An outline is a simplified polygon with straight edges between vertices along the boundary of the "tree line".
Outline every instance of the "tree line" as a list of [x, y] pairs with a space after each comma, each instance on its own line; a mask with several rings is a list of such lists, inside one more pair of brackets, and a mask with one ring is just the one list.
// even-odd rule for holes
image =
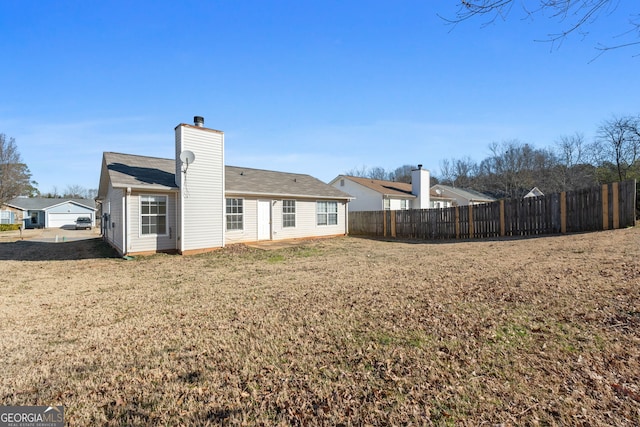
[[7, 137], [4, 133], [0, 133], [0, 207], [12, 199], [19, 196], [36, 197], [63, 198], [74, 198], [93, 199], [97, 194], [97, 189], [87, 189], [78, 185], [69, 185], [64, 192], [59, 192], [55, 186], [52, 192], [46, 193], [41, 193], [37, 187], [38, 183], [31, 179], [32, 175], [28, 167], [24, 162], [18, 150], [15, 138]]
[[[536, 186], [545, 194], [576, 190], [610, 182], [640, 179], [640, 115], [613, 116], [601, 123], [592, 142], [586, 141], [583, 133], [562, 136], [549, 148], [538, 148], [516, 139], [492, 143], [488, 146], [490, 155], [477, 163], [468, 156], [440, 160], [440, 175], [432, 175], [432, 182], [480, 191], [498, 198], [521, 198]], [[404, 165], [390, 171], [380, 167], [369, 168], [363, 167], [346, 171], [347, 175], [401, 182], [411, 182], [411, 171], [416, 165]]]

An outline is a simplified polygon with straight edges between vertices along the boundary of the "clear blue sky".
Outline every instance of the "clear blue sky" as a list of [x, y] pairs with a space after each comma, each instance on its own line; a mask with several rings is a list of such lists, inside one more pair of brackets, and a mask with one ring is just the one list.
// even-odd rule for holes
[[173, 158], [175, 125], [192, 122], [194, 115], [205, 116], [205, 126], [225, 131], [226, 164], [309, 174], [326, 182], [351, 168], [379, 166], [388, 169], [419, 162], [437, 176], [442, 158], [485, 159], [489, 143], [515, 139], [540, 147], [550, 147], [560, 136], [581, 132], [591, 141], [599, 124], [613, 115], [640, 114], [639, 48], [611, 51], [592, 62], [598, 43], [610, 43], [636, 7], [635, 0], [622, 0], [618, 10], [599, 18], [586, 36], [573, 35], [557, 48], [539, 41], [563, 25], [539, 15], [529, 20], [515, 7], [509, 19], [484, 26], [485, 19], [470, 20], [453, 28], [436, 15], [455, 16], [457, 0], [387, 1], [228, 1], [0, 1], [0, 132], [14, 138], [42, 193], [74, 185], [97, 189], [103, 151]]

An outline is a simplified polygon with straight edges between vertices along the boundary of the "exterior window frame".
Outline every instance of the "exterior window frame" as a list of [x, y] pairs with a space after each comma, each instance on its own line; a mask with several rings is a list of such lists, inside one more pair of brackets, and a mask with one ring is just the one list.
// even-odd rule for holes
[[286, 199], [282, 201], [282, 228], [295, 228], [297, 223], [296, 212], [296, 201], [292, 199]]
[[[141, 194], [139, 198], [139, 216], [140, 220], [139, 227], [139, 235], [142, 237], [150, 237], [167, 236], [169, 227], [168, 214], [168, 208], [169, 200], [168, 195], [156, 194]], [[164, 230], [158, 233], [159, 223], [151, 224], [152, 223], [145, 224], [144, 218], [164, 218]], [[156, 232], [145, 231], [145, 228], [149, 229], [152, 227], [156, 227]], [[145, 202], [148, 203], [148, 212], [144, 213], [144, 208]], [[151, 212], [153, 207], [157, 208], [157, 212]], [[161, 212], [161, 207], [165, 208], [163, 212]], [[157, 202], [154, 204], [150, 204], [150, 202]]]
[[225, 231], [244, 231], [244, 198], [235, 198], [231, 197], [229, 198], [225, 198]]
[[[338, 225], [338, 201], [316, 201], [316, 226], [331, 226]], [[330, 207], [335, 207], [335, 210], [330, 210]]]

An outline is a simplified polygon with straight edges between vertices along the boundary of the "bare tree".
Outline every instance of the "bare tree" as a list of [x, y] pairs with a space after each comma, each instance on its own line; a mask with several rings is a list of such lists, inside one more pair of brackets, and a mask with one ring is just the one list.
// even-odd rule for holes
[[21, 195], [30, 196], [37, 194], [36, 183], [31, 180], [31, 174], [27, 166], [23, 162], [17, 148], [14, 138], [7, 139], [6, 134], [0, 134], [0, 205], [4, 204], [11, 199]]
[[[620, 5], [620, 0], [542, 0], [527, 2], [517, 2], [513, 0], [461, 0], [454, 18], [446, 20], [452, 23], [459, 23], [480, 16], [488, 18], [488, 24], [500, 19], [505, 20], [512, 13], [515, 4], [519, 4], [526, 16], [531, 17], [535, 15], [541, 15], [559, 20], [563, 26], [557, 33], [547, 34], [547, 41], [558, 43], [573, 33], [587, 34], [587, 27], [598, 19], [608, 18]], [[610, 45], [601, 44], [596, 48], [603, 51], [640, 44], [640, 6], [637, 12], [630, 12], [628, 22], [624, 22], [618, 26], [620, 32], [611, 36], [618, 38], [624, 35], [633, 35], [631, 40]], [[628, 25], [625, 30], [624, 25]]]
[[588, 146], [585, 141], [584, 134], [577, 132], [572, 135], [562, 135], [555, 143], [555, 155], [558, 162], [556, 168], [554, 168], [552, 177], [557, 187], [553, 189], [554, 192], [575, 190], [596, 184], [595, 175], [595, 167], [589, 163], [590, 157]]
[[489, 192], [499, 197], [518, 198], [523, 197], [533, 186], [546, 187], [549, 179], [548, 172], [555, 164], [554, 156], [549, 150], [536, 149], [530, 145], [522, 143], [516, 139], [499, 143], [494, 142], [488, 147], [493, 155], [482, 161], [478, 168], [478, 177], [476, 181], [476, 187]]
[[63, 196], [63, 197], [68, 198], [93, 199], [97, 196], [97, 189], [88, 189], [79, 185], [72, 185], [68, 186]]
[[384, 168], [380, 167], [374, 167], [369, 169], [367, 173], [367, 177], [372, 179], [381, 180], [387, 180], [388, 175]]
[[368, 172], [368, 169], [366, 165], [364, 165], [360, 167], [356, 167], [344, 172], [344, 175], [348, 176], [361, 177], [366, 177]]
[[640, 117], [634, 116], [623, 116], [621, 117], [615, 117], [602, 123], [598, 129], [597, 133], [596, 140], [592, 147], [593, 152], [596, 153], [596, 160], [601, 167], [611, 165], [615, 170], [617, 180], [621, 181], [632, 178], [638, 178], [638, 170], [640, 159]]
[[471, 186], [474, 179], [476, 175], [478, 167], [474, 161], [470, 157], [466, 157], [461, 159], [456, 160], [454, 164], [454, 170], [455, 178], [453, 182], [453, 186], [465, 188]]
[[393, 172], [389, 173], [389, 180], [397, 182], [411, 183], [411, 171], [417, 168], [413, 165], [406, 164], [397, 168]]
[[384, 168], [378, 166], [369, 168], [363, 165], [362, 167], [358, 168], [354, 168], [344, 173], [345, 175], [357, 177], [361, 177], [379, 180], [385, 180], [389, 179], [389, 175]]
[[439, 178], [441, 183], [447, 185], [452, 185], [455, 180], [455, 174], [454, 169], [455, 159], [442, 159], [440, 162], [440, 174]]

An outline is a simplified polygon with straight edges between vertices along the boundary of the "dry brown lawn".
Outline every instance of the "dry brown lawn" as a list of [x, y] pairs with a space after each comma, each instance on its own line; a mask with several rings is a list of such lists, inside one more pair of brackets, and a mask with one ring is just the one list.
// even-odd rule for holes
[[99, 240], [59, 244], [0, 243], [0, 405], [63, 405], [68, 426], [173, 425], [506, 425], [537, 425], [634, 426], [640, 424], [640, 227], [615, 231], [528, 239], [439, 243], [390, 242], [349, 237], [306, 242], [298, 247], [269, 251], [237, 246], [193, 257], [161, 255], [125, 260], [111, 257]]

